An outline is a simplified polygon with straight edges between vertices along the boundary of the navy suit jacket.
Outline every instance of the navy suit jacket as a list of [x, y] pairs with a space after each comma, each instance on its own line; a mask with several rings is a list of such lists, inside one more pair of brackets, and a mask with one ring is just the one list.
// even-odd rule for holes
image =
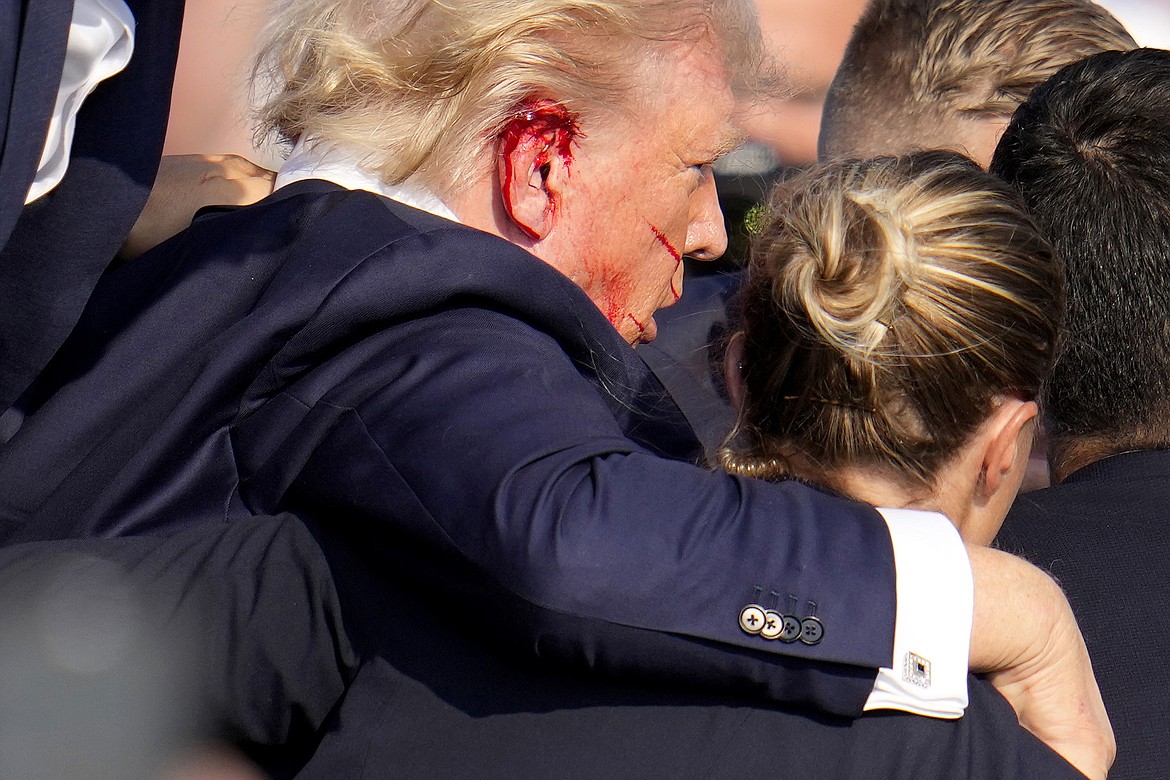
[[[161, 154], [183, 10], [182, 0], [126, 0], [136, 19], [134, 54], [124, 71], [99, 84], [79, 111], [67, 174], [54, 190], [26, 207], [24, 201], [40, 158], [63, 67], [73, 0], [0, 3], [0, 411], [9, 406], [49, 361], [79, 318], [100, 276], [114, 258], [148, 196]], [[0, 603], [15, 606], [35, 601], [36, 591], [72, 561], [97, 559], [124, 572], [132, 586], [151, 596], [152, 621], [142, 629], [158, 639], [185, 615], [198, 621], [202, 630], [187, 646], [183, 664], [200, 669], [193, 683], [206, 708], [207, 723], [223, 728], [222, 736], [254, 749], [306, 741], [344, 690], [355, 664], [325, 560], [313, 537], [293, 518], [259, 518], [229, 527], [213, 521], [169, 538], [68, 539], [5, 546], [0, 551]], [[0, 442], [20, 423], [15, 408], [0, 423]], [[62, 695], [52, 705], [71, 703]]]
[[[334, 583], [320, 548], [304, 526], [291, 517], [266, 518], [201, 527], [161, 538], [90, 539], [38, 542], [0, 547], [0, 609], [6, 617], [0, 635], [6, 661], [0, 679], [9, 694], [0, 705], [0, 729], [11, 735], [13, 726], [34, 717], [59, 737], [71, 713], [84, 712], [98, 702], [122, 702], [127, 712], [110, 712], [101, 730], [85, 723], [75, 736], [82, 743], [98, 734], [128, 739], [119, 725], [150, 714], [153, 698], [163, 698], [183, 715], [176, 724], [184, 739], [225, 738], [266, 760], [273, 757], [271, 746], [291, 745], [279, 754], [287, 761], [303, 760], [320, 726], [351, 680], [359, 662], [339, 621], [341, 612]], [[58, 663], [46, 650], [46, 634], [64, 631], [80, 649], [102, 646], [94, 637], [93, 616], [58, 610], [47, 623], [45, 603], [62, 597], [71, 581], [78, 582], [75, 599], [90, 599], [94, 608], [123, 599], [134, 607], [134, 644], [154, 647], [157, 656], [130, 647], [111, 655], [109, 665], [95, 668]], [[144, 663], [143, 676], [160, 673], [183, 684], [136, 699], [131, 674], [116, 674], [119, 663]], [[32, 645], [22, 662], [14, 663], [13, 646]], [[48, 678], [40, 697], [19, 694], [33, 690], [41, 677]], [[75, 577], [79, 568], [100, 571], [103, 576]], [[118, 777], [118, 767], [106, 767], [104, 773]]]
[[85, 100], [79, 112], [66, 175], [56, 188], [26, 207], [23, 203], [37, 168], [60, 81], [73, 0], [23, 0], [0, 8], [0, 168], [0, 340], [0, 411], [11, 405], [53, 355], [74, 326], [102, 272], [111, 263], [146, 201], [156, 173], [164, 138], [183, 9], [183, 0], [126, 0], [137, 23], [132, 60], [122, 72], [101, 83]]
[[[577, 286], [537, 259], [504, 241], [366, 193], [348, 193], [321, 181], [286, 187], [257, 206], [205, 216], [184, 234], [105, 278], [78, 330], [24, 404], [30, 419], [0, 455], [0, 520], [6, 540], [171, 531], [199, 522], [290, 510], [368, 554], [374, 565], [413, 571], [421, 586], [458, 604], [496, 602], [523, 627], [498, 633], [526, 638], [527, 650], [601, 667], [703, 680], [847, 714], [859, 713], [879, 665], [890, 665], [894, 607], [893, 557], [885, 525], [874, 510], [793, 484], [769, 484], [708, 472], [675, 458], [698, 456], [698, 444], [662, 388]], [[737, 615], [744, 604], [758, 600], [817, 614], [825, 626], [824, 640], [815, 646], [769, 641], [739, 631]]]
[[895, 713], [869, 714], [855, 720], [822, 716], [801, 708], [775, 708], [726, 692], [705, 692], [559, 672], [486, 651], [461, 611], [437, 611], [404, 581], [358, 587], [348, 576], [370, 568], [336, 562], [346, 600], [350, 587], [396, 594], [371, 606], [373, 622], [383, 628], [383, 637], [367, 657], [299, 780], [467, 779], [540, 780], [547, 778], [671, 778], [677, 780], [758, 777], [803, 777], [830, 780], [885, 778], [1020, 780], [1084, 777], [1018, 725], [1014, 711], [985, 681], [970, 678], [971, 703], [963, 719], [948, 721]]
[[1170, 533], [1166, 527], [1170, 502], [1170, 450], [1127, 453], [1109, 457], [1078, 470], [1056, 486], [1019, 496], [997, 539], [997, 546], [1022, 555], [1054, 575], [1065, 591], [1082, 631], [1117, 741], [1117, 757], [1109, 776], [1111, 780], [1162, 777], [1170, 765], [1170, 747], [1164, 735], [1170, 719], [1170, 656], [1165, 649], [1170, 641], [1170, 583], [1164, 573], [1170, 556]]

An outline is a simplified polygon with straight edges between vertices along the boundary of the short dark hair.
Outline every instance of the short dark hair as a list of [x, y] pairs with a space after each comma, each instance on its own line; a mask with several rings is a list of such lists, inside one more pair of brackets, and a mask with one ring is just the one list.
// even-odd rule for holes
[[1170, 51], [1147, 49], [1099, 54], [1064, 69], [1039, 88], [1016, 113], [995, 154], [991, 169], [1016, 187], [1051, 240], [1066, 270], [1068, 307], [1061, 353], [1044, 394], [1046, 415], [1055, 448], [1080, 441], [1096, 442], [1108, 452], [1166, 446], [1170, 437]]
[[947, 145], [930, 134], [949, 132], [962, 117], [1009, 116], [1033, 89], [1064, 66], [1101, 51], [1133, 49], [1137, 45], [1119, 22], [1093, 0], [871, 0], [857, 23], [826, 100], [819, 146], [820, 158], [851, 157], [873, 145], [866, 140], [887, 127], [892, 146], [875, 151], [884, 154], [910, 151], [901, 143], [907, 139], [923, 147]]

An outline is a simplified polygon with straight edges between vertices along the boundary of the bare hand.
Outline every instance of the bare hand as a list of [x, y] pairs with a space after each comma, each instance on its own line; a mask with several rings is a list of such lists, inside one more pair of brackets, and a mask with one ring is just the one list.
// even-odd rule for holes
[[212, 205], [246, 205], [256, 202], [271, 193], [275, 174], [237, 155], [196, 155], [163, 156], [153, 188], [142, 212], [132, 229], [119, 254], [120, 259], [132, 259], [188, 227], [197, 209]]
[[972, 632], [970, 663], [974, 671], [988, 672], [988, 679], [1012, 705], [1023, 725], [1092, 780], [1103, 780], [1115, 757], [1116, 743], [1093, 673], [1088, 653], [1068, 603], [1057, 584], [1039, 569], [1006, 553], [972, 546], [968, 548], [975, 578], [975, 617]]

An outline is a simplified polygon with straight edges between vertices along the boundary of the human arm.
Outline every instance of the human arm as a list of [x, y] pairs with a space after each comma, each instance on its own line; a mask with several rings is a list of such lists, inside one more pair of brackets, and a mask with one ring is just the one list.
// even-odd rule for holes
[[[494, 371], [477, 381], [476, 350], [447, 352], [463, 328], [454, 314], [425, 325], [411, 324], [417, 338], [403, 335], [391, 352], [409, 357], [397, 391], [361, 407], [346, 423], [354, 428], [318, 453], [310, 494], [361, 495], [362, 515], [401, 520], [403, 507], [421, 501], [427, 508], [415, 517], [443, 526], [437, 542], [507, 580], [505, 587], [520, 600], [548, 609], [533, 644], [550, 654], [619, 672], [658, 676], [674, 673], [711, 684], [742, 685], [747, 678], [752, 691], [783, 700], [803, 700], [839, 712], [843, 701], [805, 684], [813, 673], [784, 664], [796, 660], [841, 661], [740, 633], [727, 618], [753, 586], [751, 573], [768, 570], [800, 571], [803, 576], [872, 566], [883, 542], [872, 536], [854, 551], [851, 564], [827, 554], [818, 562], [752, 559], [789, 543], [786, 532], [825, 533], [813, 546], [832, 546], [827, 537], [843, 530], [849, 509], [809, 490], [806, 505], [790, 497], [768, 507], [775, 491], [806, 491], [798, 485], [769, 485], [698, 472], [686, 464], [665, 462], [620, 443], [617, 433], [608, 445], [611, 455], [577, 458], [569, 446], [548, 446], [548, 435], [559, 428], [571, 440], [585, 432], [612, 429], [612, 412], [599, 413], [587, 426], [579, 422], [590, 401], [533, 364], [518, 369], [519, 375], [544, 379], [543, 392], [518, 404], [508, 360], [493, 360]], [[347, 485], [337, 465], [353, 459], [369, 463], [392, 461], [393, 478]], [[495, 355], [533, 355], [538, 345], [511, 340], [507, 333], [483, 320], [474, 331], [493, 333]], [[659, 539], [648, 539], [629, 519], [664, 517], [697, 527], [676, 533], [660, 523]], [[486, 506], [474, 496], [483, 468], [499, 468], [499, 489]], [[1032, 642], [1047, 634], [1045, 626], [1022, 617], [1014, 635]], [[1055, 712], [1032, 709], [1036, 731], [1055, 742], [1049, 723]], [[546, 504], [532, 517], [516, 509], [527, 490]], [[1005, 593], [993, 592], [981, 602], [1013, 614]], [[427, 435], [436, 413], [443, 421], [444, 441]], [[992, 589], [981, 584], [996, 573], [983, 567], [973, 572], [977, 589]], [[541, 457], [521, 457], [521, 451], [544, 439]], [[570, 516], [577, 499], [587, 503], [580, 526]], [[827, 633], [849, 621], [839, 614], [826, 618]], [[773, 543], [735, 547], [755, 534]], [[491, 530], [476, 522], [483, 512], [495, 514]], [[679, 550], [677, 534], [690, 537], [693, 547]], [[734, 498], [722, 493], [726, 479], [736, 485]], [[750, 531], [754, 511], [767, 524]], [[508, 547], [526, 549], [525, 557], [509, 557]], [[1005, 666], [1021, 663], [1021, 656], [996, 661]], [[357, 454], [357, 444], [373, 447], [365, 458]], [[773, 655], [772, 665], [755, 656], [756, 652]], [[565, 426], [567, 408], [573, 408], [573, 424]], [[829, 593], [822, 582], [808, 592]], [[864, 586], [856, 578], [842, 588]], [[509, 431], [506, 441], [490, 432]]]
[[[125, 760], [110, 744], [143, 749], [183, 748], [206, 738], [225, 741], [272, 756], [302, 751], [345, 689], [358, 663], [344, 627], [328, 565], [315, 541], [295, 518], [284, 516], [205, 525], [165, 537], [94, 538], [28, 542], [0, 548], [0, 601], [7, 619], [0, 638], [7, 650], [8, 668], [23, 682], [10, 688], [9, 706], [21, 714], [4, 722], [26, 722], [31, 711], [56, 719], [43, 733], [59, 735], [63, 724], [97, 716], [106, 720], [103, 730], [80, 723], [75, 736], [114, 735], [112, 742], [95, 743], [90, 759], [101, 767], [101, 756]], [[179, 743], [149, 744], [162, 735], [163, 725], [173, 729]], [[92, 711], [95, 701], [119, 705], [99, 714]], [[44, 687], [28, 684], [47, 674]], [[19, 691], [28, 691], [36, 700], [22, 700]], [[108, 770], [116, 775], [126, 767], [110, 765]]]
[[990, 680], [1015, 708], [1022, 724], [1091, 778], [1104, 778], [1114, 758], [1116, 748], [1112, 730], [1093, 674], [1090, 659], [1068, 602], [1053, 579], [1022, 559], [991, 549], [970, 545], [968, 549], [975, 583], [974, 618], [972, 627], [970, 663], [973, 670], [987, 672]]
[[190, 154], [165, 156], [161, 160], [158, 172], [146, 203], [119, 252], [120, 259], [132, 259], [186, 228], [197, 211], [206, 206], [217, 205], [230, 206], [251, 204], [270, 194], [275, 174], [237, 155], [214, 155]]
[[[349, 378], [328, 388], [309, 378], [237, 428], [234, 443], [243, 461], [269, 460], [246, 480], [250, 503], [266, 503], [263, 493], [292, 480], [282, 506], [313, 516], [353, 543], [384, 551], [383, 567], [414, 566], [430, 579], [419, 587], [449, 590], [452, 601], [482, 607], [491, 599], [534, 607], [531, 650], [608, 669], [733, 687], [850, 714], [859, 713], [878, 666], [889, 664], [893, 590], [888, 535], [873, 510], [795, 484], [773, 485], [715, 473], [652, 454], [626, 437], [607, 401], [547, 336], [492, 312], [472, 309], [427, 317], [375, 335], [330, 365]], [[764, 640], [739, 629], [738, 612], [754, 600], [807, 616], [810, 606], [825, 626], [825, 640], [815, 645]], [[328, 430], [302, 452], [279, 432], [311, 406], [298, 427], [305, 433]]]

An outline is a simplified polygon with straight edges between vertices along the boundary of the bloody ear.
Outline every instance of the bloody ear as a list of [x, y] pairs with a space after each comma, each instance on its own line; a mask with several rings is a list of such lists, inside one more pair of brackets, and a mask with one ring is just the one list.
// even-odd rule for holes
[[563, 181], [572, 165], [572, 142], [580, 136], [574, 117], [562, 105], [549, 101], [537, 101], [524, 106], [500, 133], [498, 152], [498, 175], [501, 199], [505, 210], [514, 225], [534, 241], [544, 239], [555, 225], [561, 198]]

